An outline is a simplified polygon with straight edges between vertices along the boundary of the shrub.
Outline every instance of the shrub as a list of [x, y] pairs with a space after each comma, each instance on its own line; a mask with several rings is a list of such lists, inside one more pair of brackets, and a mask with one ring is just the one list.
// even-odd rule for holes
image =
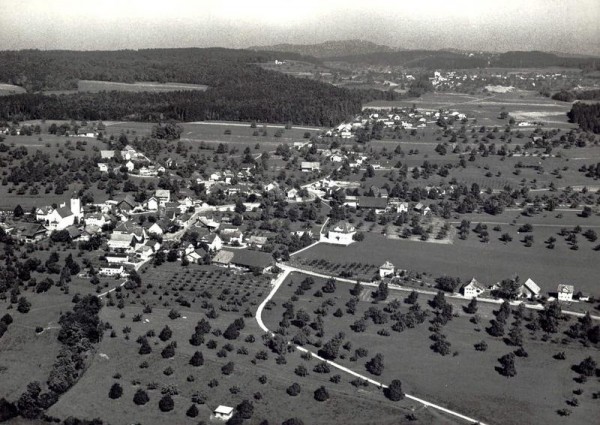
[[138, 389], [134, 396], [133, 402], [137, 405], [143, 405], [149, 402], [149, 398], [147, 394], [144, 390], [140, 389]]
[[232, 362], [228, 362], [228, 363], [224, 365], [221, 369], [221, 372], [225, 375], [230, 375], [234, 370], [234, 363]]
[[296, 396], [301, 393], [301, 388], [299, 384], [297, 383], [293, 383], [292, 385], [287, 388], [286, 392], [291, 396]]
[[325, 387], [323, 385], [316, 390], [315, 389], [314, 396], [315, 400], [322, 402], [328, 400], [329, 398], [329, 394]]
[[393, 401], [398, 401], [403, 399], [404, 398], [404, 394], [402, 391], [402, 385], [400, 380], [394, 379], [390, 384], [388, 388], [386, 389], [385, 394], [387, 398]]
[[202, 353], [198, 351], [196, 351], [193, 355], [189, 362], [189, 364], [195, 367], [198, 367], [203, 365], [204, 363], [204, 361]]
[[164, 395], [159, 402], [159, 409], [163, 412], [168, 412], [174, 409], [174, 402], [170, 395]]
[[110, 389], [109, 393], [109, 397], [112, 399], [117, 399], [121, 397], [123, 393], [123, 389], [119, 383], [114, 383]]
[[186, 412], [186, 416], [193, 418], [197, 417], [199, 413], [198, 409], [195, 404], [192, 404], [188, 410]]

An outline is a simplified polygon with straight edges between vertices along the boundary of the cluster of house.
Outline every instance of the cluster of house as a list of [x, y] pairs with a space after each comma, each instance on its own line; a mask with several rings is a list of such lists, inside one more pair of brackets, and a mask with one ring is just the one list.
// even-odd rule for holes
[[[460, 288], [460, 291], [465, 298], [470, 299], [479, 297], [486, 292], [490, 292], [499, 288], [499, 284], [497, 283], [488, 288], [473, 277], [471, 280]], [[541, 296], [541, 288], [530, 278], [520, 284], [518, 291], [521, 298], [536, 299]], [[559, 284], [557, 290], [557, 297], [558, 301], [567, 302], [573, 301], [575, 294], [575, 289], [573, 285]], [[393, 277], [397, 274], [394, 265], [389, 261], [387, 261], [379, 267], [379, 277], [383, 279]], [[581, 301], [588, 301], [590, 296], [584, 295], [579, 295], [578, 298]]]
[[128, 145], [121, 151], [109, 150], [100, 150], [100, 160], [97, 164], [98, 168], [101, 172], [108, 172], [112, 169], [119, 169], [124, 166], [129, 173], [134, 173], [144, 177], [155, 177], [167, 170], [163, 165], [155, 164], [148, 158], [144, 154], [137, 151], [132, 147]]

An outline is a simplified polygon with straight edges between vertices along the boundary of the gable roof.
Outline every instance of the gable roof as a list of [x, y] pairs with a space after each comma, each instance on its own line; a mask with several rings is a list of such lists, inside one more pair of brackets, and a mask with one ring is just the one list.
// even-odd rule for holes
[[574, 293], [574, 285], [560, 284], [558, 286], [558, 293]]
[[332, 227], [332, 231], [343, 233], [351, 233], [355, 231], [355, 227], [350, 224], [346, 221], [341, 221], [337, 223]]
[[486, 289], [484, 285], [478, 281], [473, 277], [469, 283], [464, 286], [465, 287], [471, 286], [482, 291], [486, 291], [484, 290]]
[[387, 207], [388, 200], [387, 198], [360, 196], [357, 200], [357, 206], [360, 208], [370, 208], [383, 209]]
[[237, 265], [246, 267], [263, 269], [273, 264], [274, 260], [271, 254], [263, 252], [244, 249], [236, 250], [235, 249], [233, 258], [231, 262]]
[[528, 289], [533, 293], [537, 295], [541, 290], [541, 288], [530, 278], [528, 278], [526, 282], [523, 285], [524, 287]]
[[221, 250], [214, 256], [212, 261], [215, 263], [224, 264], [229, 264], [232, 260], [234, 256], [234, 253], [230, 251], [225, 250]]
[[59, 215], [61, 218], [65, 218], [70, 216], [73, 215], [70, 208], [66, 206], [64, 207], [62, 207], [56, 210]]

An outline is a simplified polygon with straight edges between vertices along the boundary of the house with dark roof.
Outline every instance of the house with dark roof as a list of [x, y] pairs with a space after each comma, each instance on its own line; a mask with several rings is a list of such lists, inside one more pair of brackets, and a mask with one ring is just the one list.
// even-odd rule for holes
[[357, 199], [357, 208], [362, 209], [374, 209], [377, 214], [381, 213], [385, 211], [387, 207], [388, 203], [388, 199], [386, 198], [366, 196], [359, 196]]
[[231, 264], [235, 265], [235, 266], [262, 273], [266, 272], [273, 266], [275, 262], [272, 255], [264, 252], [245, 249], [239, 249], [234, 251], [233, 250], [234, 255]]

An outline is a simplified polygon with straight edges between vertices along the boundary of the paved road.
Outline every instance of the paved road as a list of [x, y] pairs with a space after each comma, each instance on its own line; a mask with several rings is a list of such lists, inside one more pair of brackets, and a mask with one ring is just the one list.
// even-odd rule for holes
[[[256, 313], [256, 321], [263, 331], [273, 336], [275, 334], [269, 330], [262, 320], [262, 313], [266, 305], [272, 298], [290, 273], [299, 269], [282, 264], [277, 265], [284, 271], [272, 282], [273, 286], [271, 291], [259, 306]], [[324, 362], [342, 371], [364, 380], [381, 388], [387, 388], [387, 385], [360, 374], [342, 365], [325, 359], [313, 352], [303, 347], [294, 344], [288, 343], [295, 346], [296, 349], [305, 353], [310, 353], [311, 356]], [[448, 414], [472, 424], [477, 423], [481, 425], [485, 425], [484, 423], [460, 413], [411, 395], [405, 394], [406, 398], [420, 403], [424, 405]]]

